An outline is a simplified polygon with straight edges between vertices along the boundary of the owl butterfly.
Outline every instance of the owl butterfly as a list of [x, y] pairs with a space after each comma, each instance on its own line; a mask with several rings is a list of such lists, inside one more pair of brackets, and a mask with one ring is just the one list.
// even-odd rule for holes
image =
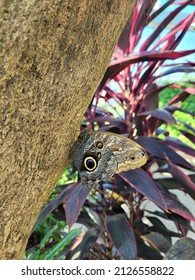
[[71, 156], [72, 165], [78, 170], [82, 183], [88, 185], [89, 187], [98, 186], [99, 182], [105, 180], [110, 180], [113, 175], [125, 171], [132, 169], [138, 168], [145, 164], [148, 158], [147, 154], [143, 148], [135, 142], [123, 136], [119, 135], [109, 132], [90, 132], [84, 131], [80, 133], [80, 134], [76, 142], [75, 142]]

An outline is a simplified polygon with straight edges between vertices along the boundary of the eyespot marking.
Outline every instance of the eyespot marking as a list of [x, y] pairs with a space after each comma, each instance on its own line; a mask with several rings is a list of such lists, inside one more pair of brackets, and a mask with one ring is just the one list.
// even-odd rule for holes
[[91, 171], [95, 170], [97, 166], [97, 162], [96, 159], [92, 158], [94, 157], [88, 156], [84, 159], [84, 166], [86, 170], [91, 172]]
[[96, 147], [100, 149], [104, 148], [103, 147], [103, 143], [100, 141], [99, 140], [96, 144]]
[[101, 153], [99, 151], [97, 154], [98, 159], [102, 158], [101, 157]]

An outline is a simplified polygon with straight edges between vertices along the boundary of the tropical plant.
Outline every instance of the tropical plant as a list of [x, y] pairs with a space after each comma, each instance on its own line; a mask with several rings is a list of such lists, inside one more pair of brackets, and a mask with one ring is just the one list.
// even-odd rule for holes
[[[188, 194], [193, 200], [195, 197], [195, 186], [189, 173], [194, 171], [194, 166], [186, 159], [195, 156], [193, 148], [170, 136], [166, 126], [170, 123], [175, 126], [180, 122], [186, 128], [179, 131], [194, 143], [194, 128], [180, 119], [176, 119], [175, 112], [179, 111], [192, 116], [194, 113], [181, 108], [181, 104], [191, 95], [195, 94], [194, 82], [189, 82], [187, 86], [172, 82], [161, 85], [156, 82], [159, 78], [173, 73], [182, 72], [186, 73], [194, 71], [195, 64], [191, 62], [166, 64], [166, 60], [174, 60], [192, 54], [195, 50], [176, 51], [176, 49], [195, 18], [193, 13], [180, 21], [164, 34], [166, 26], [192, 1], [181, 2], [170, 12], [150, 35], [146, 35], [145, 28], [169, 6], [174, 4], [174, 0], [169, 0], [157, 10], [153, 11], [154, 1], [140, 1], [137, 5], [133, 16], [128, 23], [120, 37], [111, 62], [100, 84], [97, 89], [84, 117], [83, 124], [92, 130], [104, 130], [124, 135], [129, 138], [134, 140], [145, 148], [149, 156], [147, 164], [141, 168], [131, 171], [123, 172], [115, 176], [111, 182], [102, 182], [98, 189], [90, 189], [78, 182], [72, 181], [59, 186], [55, 189], [55, 195], [42, 210], [36, 225], [38, 225], [48, 213], [63, 220], [64, 210], [66, 217], [66, 223], [70, 228], [76, 221], [85, 228], [82, 233], [66, 247], [63, 253], [66, 259], [138, 259], [151, 259], [174, 258], [178, 258], [187, 259], [194, 258], [194, 251], [188, 248], [194, 247], [195, 241], [186, 237], [189, 231], [194, 232], [190, 221], [195, 221], [195, 217], [172, 190], [178, 190], [184, 194]], [[166, 88], [176, 88], [180, 91], [163, 107], [159, 108], [159, 94]], [[171, 229], [166, 225], [166, 220], [175, 225], [175, 230]], [[148, 206], [150, 200], [155, 206], [152, 211]], [[173, 246], [173, 237], [179, 240]], [[187, 249], [181, 253], [181, 247]], [[164, 174], [169, 174], [168, 179]], [[71, 172], [66, 176], [71, 176]]]

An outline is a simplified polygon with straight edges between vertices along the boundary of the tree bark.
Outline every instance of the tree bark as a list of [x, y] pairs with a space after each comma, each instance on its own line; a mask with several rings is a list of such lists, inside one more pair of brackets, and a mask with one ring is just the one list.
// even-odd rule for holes
[[0, 0], [0, 115], [0, 168], [1, 172], [0, 181], [0, 259], [18, 259], [22, 258], [31, 230], [44, 203], [53, 189], [57, 180], [68, 163], [68, 154], [75, 139], [78, 134], [80, 122], [98, 84], [103, 76], [118, 38], [134, 7], [135, 1], [125, 0], [121, 1], [115, 0], [82, 0], [78, 1], [62, 0], [15, 0], [11, 1]]

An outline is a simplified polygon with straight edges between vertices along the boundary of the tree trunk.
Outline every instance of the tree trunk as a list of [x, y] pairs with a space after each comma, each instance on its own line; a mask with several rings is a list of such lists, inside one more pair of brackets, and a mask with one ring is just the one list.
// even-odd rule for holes
[[31, 230], [41, 209], [67, 164], [69, 151], [79, 131], [80, 122], [98, 84], [103, 76], [118, 38], [133, 9], [135, 1], [125, 0], [121, 1], [115, 0], [82, 0], [78, 1], [62, 0], [55, 1], [51, 0], [15, 0], [11, 1], [0, 0], [0, 40], [1, 44], [0, 51], [0, 110], [1, 114], [0, 123], [1, 127], [0, 148], [0, 259], [17, 259], [22, 258]]

